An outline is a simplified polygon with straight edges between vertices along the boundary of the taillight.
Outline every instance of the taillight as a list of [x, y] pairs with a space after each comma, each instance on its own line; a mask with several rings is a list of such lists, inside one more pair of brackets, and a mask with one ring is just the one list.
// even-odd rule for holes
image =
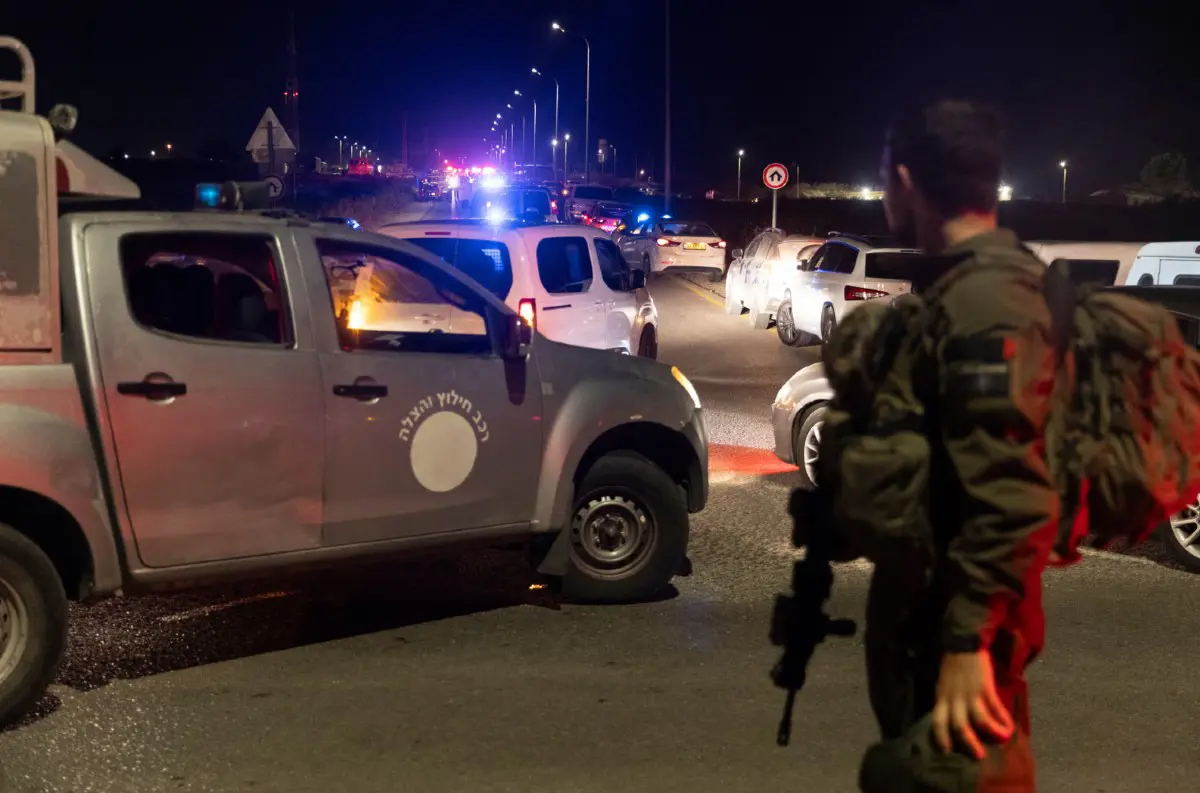
[[588, 224], [591, 222], [591, 218], [587, 215], [583, 213], [580, 217], [582, 221], [584, 224]]
[[558, 204], [557, 200], [552, 199], [550, 203], [551, 211], [552, 213], [556, 213], [558, 210]]
[[519, 301], [518, 310], [518, 314], [523, 321], [532, 328], [536, 329], [536, 301], [532, 298], [524, 298]]
[[714, 243], [708, 243], [709, 247], [713, 247], [721, 249], [725, 249], [727, 245], [726, 241], [722, 240]]
[[857, 301], [874, 299], [887, 296], [890, 294], [884, 291], [851, 286], [846, 286], [844, 289], [844, 299], [848, 301]]
[[665, 239], [660, 237], [656, 241], [656, 245], [659, 247], [667, 247], [676, 246], [680, 244], [678, 242]]

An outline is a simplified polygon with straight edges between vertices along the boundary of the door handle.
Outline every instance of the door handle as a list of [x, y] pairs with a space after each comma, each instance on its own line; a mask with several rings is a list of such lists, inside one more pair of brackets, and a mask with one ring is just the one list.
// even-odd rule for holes
[[543, 306], [543, 311], [548, 311], [562, 309], [570, 308], [573, 304], [568, 303], [566, 304], [559, 304], [551, 306]]
[[187, 387], [185, 383], [173, 382], [144, 381], [117, 382], [117, 394], [131, 396], [139, 396], [151, 401], [164, 401], [171, 398], [187, 394]]
[[341, 384], [333, 386], [333, 392], [335, 396], [353, 398], [365, 401], [386, 397], [388, 393], [387, 385], [371, 384]]

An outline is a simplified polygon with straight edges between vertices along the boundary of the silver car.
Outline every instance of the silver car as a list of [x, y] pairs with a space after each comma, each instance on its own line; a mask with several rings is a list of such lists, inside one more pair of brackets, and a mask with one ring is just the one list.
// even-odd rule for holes
[[798, 465], [804, 485], [812, 487], [816, 482], [815, 469], [827, 403], [833, 398], [833, 391], [824, 373], [823, 364], [815, 363], [800, 370], [782, 386], [775, 398], [772, 411], [775, 453], [782, 461]]

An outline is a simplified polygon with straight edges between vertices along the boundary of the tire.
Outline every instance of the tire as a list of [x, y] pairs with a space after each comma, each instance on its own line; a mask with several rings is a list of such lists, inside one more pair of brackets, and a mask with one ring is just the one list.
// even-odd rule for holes
[[828, 344], [833, 333], [836, 329], [836, 316], [832, 306], [826, 305], [822, 312], [820, 341], [823, 347]]
[[651, 360], [657, 360], [658, 347], [657, 336], [655, 327], [651, 325], [644, 328], [639, 342], [638, 357], [645, 358]]
[[783, 345], [792, 347], [805, 346], [801, 343], [808, 340], [809, 335], [797, 329], [792, 314], [792, 306], [790, 298], [785, 298], [780, 304], [776, 312], [776, 330], [780, 341]]
[[723, 270], [718, 269], [711, 272], [709, 276], [710, 282], [715, 283], [720, 283], [724, 278], [725, 274]]
[[644, 275], [645, 282], [649, 283], [652, 272], [652, 266], [648, 255], [644, 255], [642, 261], [642, 268]]
[[816, 486], [814, 466], [816, 458], [812, 453], [806, 455], [806, 451], [812, 451], [811, 447], [819, 446], [820, 438], [820, 431], [825, 419], [826, 407], [825, 403], [818, 403], [807, 408], [794, 424], [792, 440], [793, 448], [793, 458], [798, 468], [802, 486], [812, 489]]
[[1200, 499], [1171, 519], [1163, 528], [1161, 534], [1163, 542], [1174, 559], [1190, 572], [1200, 574], [1200, 533]]
[[[572, 533], [569, 568], [563, 580], [563, 592], [572, 601], [595, 603], [619, 603], [645, 600], [659, 593], [681, 569], [686, 555], [689, 532], [688, 514], [681, 489], [663, 470], [642, 455], [624, 451], [610, 453], [597, 460], [587, 472], [578, 486], [569, 529]], [[618, 538], [599, 535], [606, 528], [619, 529], [622, 535], [616, 547], [609, 548], [604, 545]]]
[[9, 526], [0, 523], [0, 726], [10, 724], [22, 716], [39, 700], [55, 677], [66, 648], [68, 612], [66, 596], [59, 576], [52, 562], [32, 541]]

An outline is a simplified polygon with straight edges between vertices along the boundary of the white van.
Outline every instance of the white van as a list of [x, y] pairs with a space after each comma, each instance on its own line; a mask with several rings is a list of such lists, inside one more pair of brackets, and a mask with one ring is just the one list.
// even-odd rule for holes
[[1025, 245], [1048, 266], [1056, 261], [1065, 260], [1069, 263], [1073, 277], [1108, 286], [1125, 284], [1128, 275], [1139, 252], [1146, 244], [1141, 242], [1089, 242], [1067, 241], [1026, 241]]
[[1171, 285], [1192, 286], [1200, 285], [1200, 242], [1157, 242], [1144, 245], [1138, 253], [1124, 283], [1131, 286]]

